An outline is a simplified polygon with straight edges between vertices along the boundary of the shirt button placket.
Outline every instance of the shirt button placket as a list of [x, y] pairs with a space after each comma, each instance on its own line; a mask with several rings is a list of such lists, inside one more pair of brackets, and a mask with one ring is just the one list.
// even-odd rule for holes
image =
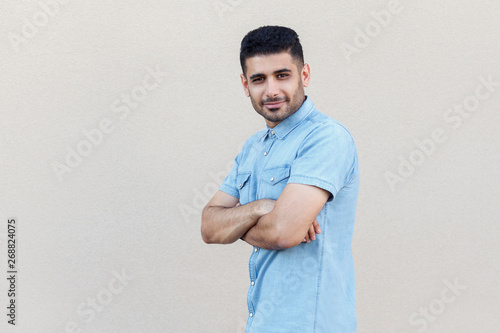
[[[270, 142], [268, 142], [266, 150], [265, 150], [263, 155], [266, 156], [268, 156], [270, 150], [274, 140], [270, 140], [272, 141]], [[274, 131], [269, 132], [273, 135], [272, 139], [273, 138], [274, 139]]]
[[254, 260], [255, 262], [255, 257], [260, 249], [258, 247], [254, 247], [254, 249], [251, 257], [250, 274], [251, 281], [251, 285], [249, 293], [249, 314], [250, 318], [253, 318], [254, 314], [253, 289], [255, 285], [256, 276], [255, 271], [255, 265]]

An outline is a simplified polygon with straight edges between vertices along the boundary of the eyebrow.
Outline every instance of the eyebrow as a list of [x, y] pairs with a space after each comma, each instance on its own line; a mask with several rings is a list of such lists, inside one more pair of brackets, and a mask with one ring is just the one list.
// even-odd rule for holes
[[[278, 70], [272, 73], [275, 74], [286, 73], [293, 72], [289, 69], [285, 68]], [[252, 80], [259, 77], [265, 76], [265, 75], [261, 73], [257, 73], [250, 76], [250, 80]]]

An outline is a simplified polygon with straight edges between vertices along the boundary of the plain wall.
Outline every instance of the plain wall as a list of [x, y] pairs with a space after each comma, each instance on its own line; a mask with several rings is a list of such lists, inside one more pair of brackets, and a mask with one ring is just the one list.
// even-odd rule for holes
[[[224, 246], [203, 244], [200, 234], [200, 211], [226, 175], [244, 140], [266, 126], [244, 95], [240, 84], [239, 43], [247, 32], [262, 25], [286, 25], [298, 31], [313, 75], [307, 93], [319, 110], [348, 126], [356, 142], [360, 161], [361, 182], [352, 249], [355, 261], [358, 332], [498, 332], [500, 299], [499, 193], [500, 131], [500, 3], [495, 1], [265, 1], [261, 0], [149, 1], [39, 1], [5, 1], [0, 4], [0, 305], [0, 331], [5, 332], [63, 332], [71, 326], [84, 332], [243, 332], [247, 316], [248, 260], [252, 247], [242, 242]], [[15, 217], [17, 228], [17, 319], [15, 328], [7, 324], [7, 220]]]

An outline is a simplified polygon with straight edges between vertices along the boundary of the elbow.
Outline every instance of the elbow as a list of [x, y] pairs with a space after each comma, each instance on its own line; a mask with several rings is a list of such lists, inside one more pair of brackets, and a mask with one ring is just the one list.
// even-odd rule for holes
[[201, 231], [201, 236], [203, 241], [207, 244], [212, 244], [213, 242], [208, 232], [202, 226]]
[[303, 241], [301, 240], [297, 240], [292, 238], [280, 236], [281, 237], [277, 237], [275, 244], [276, 248], [280, 250], [288, 249], [294, 247], [298, 245]]
[[207, 207], [205, 207], [202, 213], [201, 224], [201, 235], [202, 239], [206, 244], [210, 244], [214, 243], [213, 236], [210, 229], [209, 224], [207, 217], [207, 212], [206, 214]]
[[201, 230], [200, 228], [202, 240], [207, 244], [228, 244], [234, 242], [227, 238], [225, 234], [217, 230], [216, 225], [210, 215], [208, 211], [210, 207], [206, 206], [202, 212], [201, 225]]
[[202, 224], [201, 230], [201, 234], [202, 240], [207, 244], [211, 244], [218, 243], [220, 242], [217, 242], [213, 234], [207, 227]]
[[217, 235], [202, 224], [201, 233], [202, 240], [207, 244], [229, 244], [234, 242], [234, 239], [232, 242], [230, 239], [224, 238], [223, 239], [222, 235]]
[[283, 250], [291, 248], [296, 246], [300, 244], [305, 236], [299, 237], [301, 233], [295, 232], [290, 227], [289, 223], [280, 219], [280, 217], [271, 213], [266, 215], [265, 214], [267, 228], [265, 232], [267, 236], [265, 238], [269, 249], [278, 250]]
[[289, 230], [276, 230], [274, 234], [276, 235], [274, 241], [276, 248], [282, 250], [291, 248], [296, 246], [299, 245], [302, 241], [304, 237], [300, 237], [295, 234], [290, 233]]

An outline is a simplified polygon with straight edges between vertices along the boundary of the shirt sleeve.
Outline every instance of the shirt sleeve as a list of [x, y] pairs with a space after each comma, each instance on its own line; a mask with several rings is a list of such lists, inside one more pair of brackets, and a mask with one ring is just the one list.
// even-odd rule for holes
[[357, 170], [358, 166], [358, 161], [356, 149], [352, 136], [344, 127], [338, 124], [321, 124], [310, 133], [303, 141], [297, 153], [297, 156], [291, 166], [290, 177], [287, 183], [296, 183], [316, 186], [330, 192], [330, 196], [328, 201], [331, 201], [341, 188], [348, 184]]
[[220, 190], [230, 195], [239, 199], [239, 191], [236, 185], [237, 180], [237, 176], [239, 161], [241, 153], [235, 158], [234, 164], [230, 172], [226, 177], [221, 185], [219, 189]]

